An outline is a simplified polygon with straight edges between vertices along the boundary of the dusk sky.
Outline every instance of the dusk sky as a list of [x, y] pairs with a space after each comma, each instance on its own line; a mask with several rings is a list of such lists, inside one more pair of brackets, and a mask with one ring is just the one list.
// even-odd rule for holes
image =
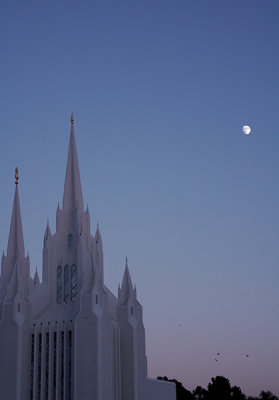
[[[47, 0], [3, 0], [0, 7], [0, 248], [6, 252], [14, 192], [14, 169], [19, 167], [19, 187], [25, 246], [30, 255], [32, 276], [37, 265], [41, 277], [43, 235], [48, 217], [54, 234], [57, 203], [62, 201], [72, 110], [75, 117], [75, 130], [85, 207], [88, 202], [93, 235], [99, 220], [104, 252], [105, 283], [115, 294], [123, 274], [127, 255], [132, 280], [136, 284], [139, 300], [143, 306], [149, 377], [166, 376], [180, 380], [190, 391], [198, 385], [206, 387], [212, 376], [223, 375], [249, 395], [258, 395], [261, 390], [269, 390], [279, 395], [279, 104], [279, 0], [273, 0]], [[243, 135], [242, 125], [251, 125], [251, 135]]]

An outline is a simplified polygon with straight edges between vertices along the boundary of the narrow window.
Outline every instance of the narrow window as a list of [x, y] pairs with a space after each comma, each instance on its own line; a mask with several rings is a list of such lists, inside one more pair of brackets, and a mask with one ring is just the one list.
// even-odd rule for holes
[[69, 269], [69, 265], [66, 264], [64, 268], [64, 302], [67, 303], [69, 302], [70, 290], [70, 284]]
[[75, 302], [76, 301], [77, 293], [77, 268], [76, 264], [72, 264], [71, 269], [71, 301]]
[[72, 249], [73, 245], [73, 238], [72, 234], [69, 234], [68, 237], [68, 249]]
[[34, 349], [35, 339], [34, 334], [32, 334], [31, 339], [31, 362], [30, 379], [30, 400], [33, 400], [34, 382]]
[[20, 303], [18, 303], [18, 312], [20, 312]]
[[71, 400], [72, 396], [72, 386], [71, 388], [72, 382], [72, 332], [70, 329], [68, 332], [68, 375], [69, 373], [68, 380], [68, 400]]
[[62, 331], [61, 334], [61, 342], [60, 357], [61, 355], [60, 362], [60, 385], [61, 399], [65, 398], [64, 397], [64, 331]]
[[57, 268], [57, 303], [61, 303], [62, 301], [62, 267], [60, 264]]
[[57, 334], [55, 331], [53, 334], [53, 383], [52, 387], [53, 391], [53, 400], [57, 399], [56, 398], [56, 374], [57, 360], [57, 356], [56, 352], [57, 348]]
[[49, 382], [49, 332], [46, 333], [45, 356], [45, 400], [49, 399], [48, 398], [48, 396], [49, 390], [48, 392]]
[[42, 363], [42, 333], [39, 333], [38, 342], [38, 359], [37, 382], [37, 395], [38, 399], [40, 399], [41, 393], [41, 381]]

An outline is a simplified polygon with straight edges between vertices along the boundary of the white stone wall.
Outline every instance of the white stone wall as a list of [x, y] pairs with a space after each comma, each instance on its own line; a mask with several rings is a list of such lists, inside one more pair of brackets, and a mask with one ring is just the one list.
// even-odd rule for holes
[[145, 383], [145, 392], [144, 399], [141, 400], [176, 400], [176, 388], [175, 383], [171, 382], [156, 380], [152, 379], [148, 379]]

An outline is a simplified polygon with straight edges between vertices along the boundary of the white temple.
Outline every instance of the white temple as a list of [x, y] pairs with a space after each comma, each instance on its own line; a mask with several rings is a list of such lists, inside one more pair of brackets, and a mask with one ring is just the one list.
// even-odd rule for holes
[[7, 251], [2, 257], [0, 285], [0, 400], [176, 400], [175, 384], [147, 378], [147, 362], [145, 350], [145, 333], [142, 316], [142, 307], [132, 284], [127, 261], [121, 286], [116, 297], [105, 285], [103, 279], [103, 258], [101, 234], [98, 226], [94, 237], [90, 232], [90, 218], [88, 209], [84, 212], [83, 201], [72, 114], [70, 139], [62, 209], [58, 208], [56, 214], [56, 232], [52, 234], [48, 223], [44, 234], [42, 278], [41, 284], [36, 270], [33, 280], [30, 276], [30, 259], [25, 254], [18, 189], [18, 179], [17, 172], [13, 209]]

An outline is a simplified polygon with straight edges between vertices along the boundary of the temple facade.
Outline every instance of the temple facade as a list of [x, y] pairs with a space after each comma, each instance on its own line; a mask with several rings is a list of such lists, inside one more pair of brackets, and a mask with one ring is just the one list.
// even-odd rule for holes
[[30, 278], [30, 259], [25, 254], [18, 188], [18, 180], [17, 173], [11, 222], [6, 255], [2, 255], [0, 286], [0, 399], [15, 400], [176, 400], [175, 384], [147, 378], [147, 361], [145, 347], [145, 332], [143, 322], [142, 307], [137, 298], [137, 293], [130, 276], [127, 260], [121, 285], [117, 297], [104, 284], [102, 240], [100, 230], [98, 225], [94, 237], [90, 231], [90, 217], [88, 209], [84, 211], [83, 199], [74, 130], [74, 122], [72, 114], [70, 139], [62, 208], [58, 207], [56, 214], [56, 232], [52, 234], [48, 223], [44, 232], [43, 243], [42, 281], [40, 282], [37, 270], [34, 277]]

